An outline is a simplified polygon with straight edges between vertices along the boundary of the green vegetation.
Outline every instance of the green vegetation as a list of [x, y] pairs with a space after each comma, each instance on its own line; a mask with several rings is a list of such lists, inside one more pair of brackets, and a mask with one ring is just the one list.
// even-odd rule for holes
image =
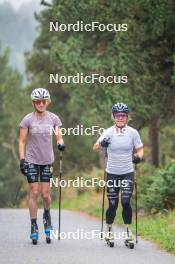
[[[1, 147], [0, 166], [0, 207], [12, 206], [15, 201], [17, 193], [21, 184], [21, 176], [19, 172], [18, 163], [19, 163], [18, 158], [18, 125], [21, 118], [21, 114], [24, 114], [24, 111], [28, 110], [29, 103], [28, 102], [23, 89], [22, 88], [22, 78], [17, 71], [11, 68], [8, 63], [8, 52], [5, 50], [4, 54], [0, 55], [0, 143]], [[21, 192], [21, 198], [23, 198], [23, 194]]]
[[174, 178], [175, 172], [175, 162], [170, 162], [165, 168], [158, 170], [154, 178], [152, 183], [147, 189], [147, 193], [144, 198], [145, 200], [144, 205], [145, 203], [145, 207], [148, 211], [157, 212], [161, 211], [175, 208], [175, 176]]
[[[30, 91], [37, 87], [45, 87], [49, 89], [52, 99], [52, 103], [49, 109], [59, 115], [65, 128], [75, 127], [79, 124], [86, 127], [97, 126], [106, 128], [111, 125], [110, 113], [112, 104], [118, 101], [123, 101], [129, 104], [132, 111], [131, 118], [131, 126], [137, 128], [141, 134], [145, 148], [145, 162], [138, 168], [139, 228], [141, 235], [159, 243], [162, 247], [169, 251], [174, 253], [174, 233], [175, 183], [174, 177], [175, 173], [175, 144], [174, 140], [175, 130], [175, 36], [174, 32], [175, 20], [175, 6], [173, 0], [128, 0], [110, 1], [93, 0], [89, 1], [81, 0], [64, 0], [54, 0], [52, 8], [46, 8], [35, 16], [39, 26], [39, 34], [34, 43], [32, 51], [26, 55], [26, 64], [29, 83], [27, 87], [22, 87], [20, 74], [9, 66], [8, 55], [6, 51], [0, 53], [0, 143], [1, 147], [0, 164], [0, 207], [12, 206], [22, 178], [19, 172], [17, 148], [18, 142], [18, 124], [24, 115], [32, 111], [29, 98]], [[63, 162], [65, 179], [74, 179], [79, 176], [86, 178], [102, 177], [102, 157], [92, 152], [92, 146], [99, 134], [92, 136], [83, 136], [65, 135], [64, 139], [67, 146]], [[101, 211], [101, 193], [98, 188], [89, 192], [83, 188], [78, 190], [63, 192], [63, 207], [75, 210], [83, 210], [90, 214], [99, 216]], [[104, 75], [128, 75], [128, 84], [49, 84], [49, 73], [64, 75], [73, 75], [78, 72], [86, 74], [97, 73]], [[97, 31], [89, 32], [49, 32], [49, 21], [57, 21], [61, 24], [74, 23], [81, 20], [85, 23], [96, 21], [107, 24], [108, 23], [128, 24], [128, 32], [101, 32]], [[25, 184], [16, 205], [24, 206], [27, 192], [27, 184]], [[59, 170], [57, 153], [54, 167], [55, 176]], [[4, 25], [0, 32], [0, 41], [3, 41]], [[53, 190], [53, 202], [57, 199], [57, 190]], [[121, 223], [121, 219], [118, 214], [117, 222]], [[4, 22], [8, 13], [9, 9], [4, 16]]]

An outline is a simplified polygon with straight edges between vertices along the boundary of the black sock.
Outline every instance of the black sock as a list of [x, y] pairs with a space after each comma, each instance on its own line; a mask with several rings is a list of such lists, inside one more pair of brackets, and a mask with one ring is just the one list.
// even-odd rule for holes
[[37, 223], [37, 219], [36, 218], [32, 218], [31, 220], [31, 224], [36, 224]]
[[46, 215], [50, 214], [50, 209], [45, 209], [44, 207], [44, 214]]

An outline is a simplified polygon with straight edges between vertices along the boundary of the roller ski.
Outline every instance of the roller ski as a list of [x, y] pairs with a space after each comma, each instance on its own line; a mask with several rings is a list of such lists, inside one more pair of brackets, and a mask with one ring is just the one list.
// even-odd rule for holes
[[132, 233], [130, 229], [129, 231], [129, 228], [127, 228], [126, 235], [125, 243], [126, 247], [131, 248], [129, 249], [134, 249], [134, 238]]
[[32, 223], [31, 228], [31, 233], [30, 237], [32, 241], [32, 244], [35, 245], [37, 244], [38, 240], [38, 225], [36, 223]]
[[112, 225], [107, 225], [107, 231], [105, 237], [106, 242], [109, 247], [114, 247], [114, 235], [112, 229]]
[[43, 219], [44, 229], [46, 237], [46, 241], [48, 244], [51, 243], [51, 234], [52, 230], [51, 219], [50, 212], [48, 213], [44, 213], [43, 215]]

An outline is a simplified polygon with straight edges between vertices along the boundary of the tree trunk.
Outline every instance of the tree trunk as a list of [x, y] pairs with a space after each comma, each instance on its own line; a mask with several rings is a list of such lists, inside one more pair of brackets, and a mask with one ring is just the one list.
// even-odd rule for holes
[[150, 153], [150, 164], [155, 166], [158, 167], [159, 165], [159, 143], [158, 141], [159, 137], [158, 132], [157, 119], [155, 118], [150, 121], [149, 128], [149, 137]]

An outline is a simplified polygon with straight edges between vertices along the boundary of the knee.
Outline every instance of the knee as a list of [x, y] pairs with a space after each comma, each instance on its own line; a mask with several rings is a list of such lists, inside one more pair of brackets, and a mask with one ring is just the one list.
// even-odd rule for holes
[[47, 201], [50, 200], [50, 196], [49, 193], [42, 193], [42, 195], [41, 195], [43, 200]]
[[121, 204], [122, 202], [122, 207], [125, 208], [129, 208], [130, 206], [130, 199], [122, 199]]
[[114, 199], [109, 199], [109, 208], [112, 210], [116, 210], [118, 206], [118, 200]]
[[36, 200], [38, 197], [38, 191], [36, 190], [31, 190], [30, 193], [30, 199], [32, 199]]

